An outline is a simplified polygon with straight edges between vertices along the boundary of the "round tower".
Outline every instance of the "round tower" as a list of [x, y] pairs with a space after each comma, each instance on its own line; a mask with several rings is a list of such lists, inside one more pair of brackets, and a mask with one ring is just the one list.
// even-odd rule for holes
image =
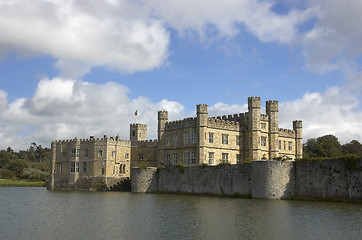
[[279, 130], [278, 123], [278, 101], [274, 101], [270, 100], [266, 102], [266, 113], [268, 116], [268, 126], [269, 150], [269, 158], [272, 159], [276, 158], [278, 155], [278, 128]]
[[163, 134], [165, 130], [165, 126], [168, 120], [168, 112], [166, 111], [158, 111], [158, 140], [160, 143]]

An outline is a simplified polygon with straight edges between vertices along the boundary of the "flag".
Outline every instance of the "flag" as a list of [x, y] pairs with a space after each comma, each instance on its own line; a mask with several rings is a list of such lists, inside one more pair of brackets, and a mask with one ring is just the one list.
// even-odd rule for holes
[[138, 110], [136, 110], [134, 114], [136, 117], [138, 114]]

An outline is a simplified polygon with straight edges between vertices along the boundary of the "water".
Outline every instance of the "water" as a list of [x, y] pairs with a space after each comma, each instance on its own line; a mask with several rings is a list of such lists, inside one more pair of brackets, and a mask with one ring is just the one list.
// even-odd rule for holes
[[48, 191], [43, 188], [0, 188], [0, 239], [362, 239], [362, 204], [266, 200], [243, 199], [200, 196], [157, 194], [148, 194], [121, 192], [60, 192]]

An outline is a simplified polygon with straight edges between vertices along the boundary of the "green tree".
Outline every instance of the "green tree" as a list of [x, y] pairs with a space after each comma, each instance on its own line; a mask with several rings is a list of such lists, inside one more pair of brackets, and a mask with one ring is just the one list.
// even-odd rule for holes
[[321, 137], [308, 139], [307, 143], [304, 146], [304, 157], [306, 158], [327, 157], [334, 158], [342, 156], [342, 147], [340, 143], [339, 142], [338, 138], [333, 135], [325, 135]]
[[352, 140], [352, 141], [343, 145], [342, 146], [342, 151], [344, 155], [349, 154], [354, 154], [358, 156], [362, 156], [362, 144], [360, 143], [356, 140]]

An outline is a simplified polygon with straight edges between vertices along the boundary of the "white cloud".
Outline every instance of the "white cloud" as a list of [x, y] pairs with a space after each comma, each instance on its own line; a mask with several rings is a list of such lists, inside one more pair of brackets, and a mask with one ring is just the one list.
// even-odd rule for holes
[[299, 119], [303, 120], [304, 141], [310, 138], [313, 138], [328, 134], [332, 134], [337, 136], [341, 142], [345, 143], [355, 139], [362, 142], [362, 112], [358, 109], [360, 105], [358, 98], [351, 95], [344, 88], [332, 87], [321, 93], [307, 93], [300, 99], [288, 102], [281, 103], [279, 108], [280, 110], [280, 125], [286, 126], [290, 125], [291, 119]]
[[157, 19], [150, 17], [147, 10], [137, 3], [132, 1], [70, 1], [62, 0], [54, 1], [36, 0], [32, 1], [10, 0], [0, 3], [0, 32], [3, 33], [0, 39], [0, 49], [11, 49], [22, 55], [50, 55], [58, 60], [56, 66], [61, 69], [63, 77], [80, 77], [90, 70], [91, 66], [103, 66], [123, 72], [130, 72], [148, 70], [162, 65], [168, 56], [169, 34]]
[[[23, 149], [28, 147], [31, 142], [35, 142], [44, 146], [49, 146], [51, 141], [58, 139], [86, 138], [92, 135], [100, 137], [104, 135], [115, 136], [119, 134], [122, 139], [129, 139], [129, 124], [137, 121], [148, 124], [148, 138], [157, 138], [157, 110], [169, 110], [169, 119], [179, 119], [183, 114], [184, 106], [179, 103], [165, 99], [159, 102], [153, 102], [149, 99], [144, 97], [139, 97], [135, 99], [131, 99], [127, 96], [129, 91], [127, 87], [113, 82], [109, 82], [104, 84], [98, 84], [57, 78], [52, 79], [42, 79], [39, 83], [35, 93], [30, 99], [21, 98], [7, 104], [5, 92], [1, 91], [0, 94], [1, 105], [0, 110], [0, 148], [4, 149], [9, 146], [15, 149]], [[138, 120], [134, 115], [136, 108], [138, 111]]]

